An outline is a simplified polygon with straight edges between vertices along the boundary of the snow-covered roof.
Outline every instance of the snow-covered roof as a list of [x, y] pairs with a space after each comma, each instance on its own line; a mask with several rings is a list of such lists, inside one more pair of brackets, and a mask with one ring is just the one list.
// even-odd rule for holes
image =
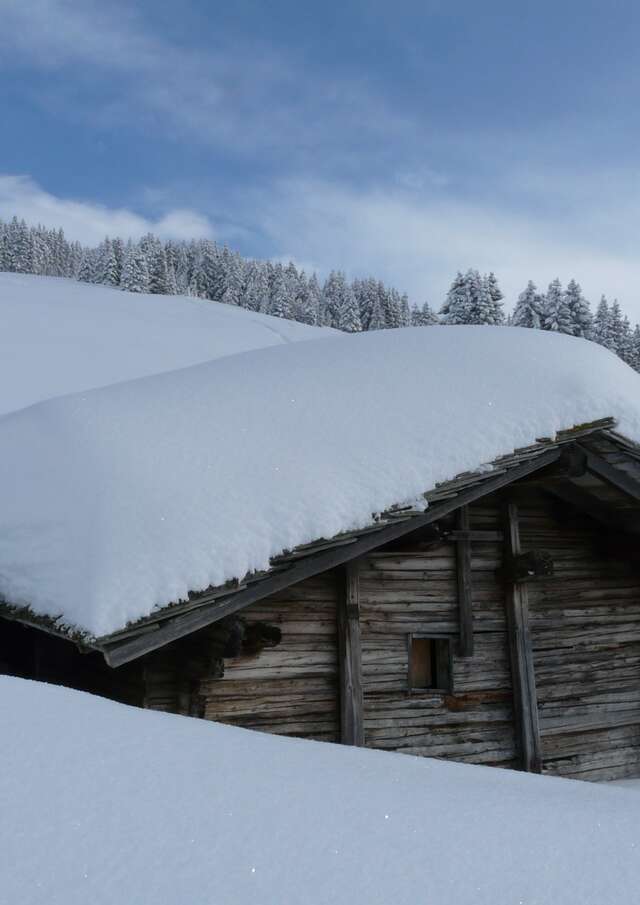
[[130, 293], [111, 288], [64, 279], [0, 272], [0, 414], [49, 398], [191, 365], [234, 353], [336, 333], [330, 329], [313, 327], [217, 303], [190, 298]]
[[418, 497], [438, 483], [570, 426], [608, 417], [616, 418], [620, 434], [640, 442], [640, 377], [606, 349], [576, 338], [516, 328], [436, 327], [337, 336], [239, 354], [183, 369], [44, 402], [0, 418], [0, 596], [96, 636], [107, 634], [188, 594], [269, 567], [270, 558], [298, 545], [371, 524], [375, 513]]
[[0, 748], [0, 871], [3, 902], [13, 905], [177, 905], [181, 903], [229, 905], [412, 905], [432, 903], [455, 905], [621, 905], [637, 901], [640, 882], [639, 836], [640, 792], [633, 787], [603, 785], [282, 737], [129, 707], [65, 688], [0, 676], [0, 710], [4, 742]]

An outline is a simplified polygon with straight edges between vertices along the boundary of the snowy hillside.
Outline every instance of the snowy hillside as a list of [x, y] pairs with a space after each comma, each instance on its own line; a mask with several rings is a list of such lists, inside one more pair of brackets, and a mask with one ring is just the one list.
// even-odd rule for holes
[[640, 442], [640, 376], [604, 348], [577, 338], [531, 330], [484, 327], [437, 327], [343, 335], [229, 356], [201, 365], [49, 401], [0, 418], [0, 596], [101, 636], [194, 591], [268, 567], [270, 557], [297, 545], [371, 523], [374, 513], [423, 493], [435, 484], [557, 431], [607, 416], [617, 418], [619, 431]]
[[0, 753], [0, 901], [5, 905], [232, 905], [517, 905], [621, 905], [636, 902], [640, 879], [640, 795], [635, 791], [299, 740], [284, 739], [192, 719], [138, 710], [71, 690], [0, 676], [0, 716], [4, 741]]
[[325, 335], [336, 335], [334, 330], [313, 327], [213, 302], [205, 302], [184, 297], [126, 293], [110, 288], [59, 278], [0, 272], [0, 414], [23, 407], [40, 400], [191, 365], [234, 353]]

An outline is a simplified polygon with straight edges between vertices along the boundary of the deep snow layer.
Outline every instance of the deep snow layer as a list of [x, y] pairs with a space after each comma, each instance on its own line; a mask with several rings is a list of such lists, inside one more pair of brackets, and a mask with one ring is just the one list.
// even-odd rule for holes
[[533, 330], [480, 327], [437, 327], [333, 337], [230, 356], [206, 364], [49, 401], [0, 418], [0, 595], [100, 636], [194, 591], [267, 567], [271, 556], [297, 545], [371, 523], [373, 513], [416, 496], [441, 481], [558, 430], [606, 416], [619, 418], [619, 430], [640, 442], [640, 377], [606, 349], [582, 340]]
[[238, 352], [324, 335], [335, 335], [335, 331], [307, 326], [221, 304], [182, 297], [136, 294], [64, 279], [0, 272], [0, 415], [44, 399], [187, 366]]
[[640, 797], [634, 791], [505, 771], [270, 736], [188, 718], [139, 710], [66, 689], [0, 676], [0, 897], [3, 905], [307, 905], [612, 905], [637, 902], [640, 885]]

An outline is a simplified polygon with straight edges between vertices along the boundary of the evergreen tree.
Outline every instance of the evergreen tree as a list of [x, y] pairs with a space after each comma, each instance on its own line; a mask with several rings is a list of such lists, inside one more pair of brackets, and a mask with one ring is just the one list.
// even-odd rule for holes
[[388, 289], [381, 283], [379, 283], [379, 290], [385, 315], [385, 320], [387, 328], [399, 328], [402, 324], [401, 299], [399, 293], [394, 288]]
[[610, 343], [609, 348], [617, 354], [620, 354], [624, 346], [624, 327], [621, 309], [616, 298], [610, 308], [609, 317], [609, 333]]
[[318, 301], [317, 296], [311, 289], [309, 281], [303, 269], [299, 275], [298, 284], [298, 294], [296, 312], [296, 320], [309, 325], [313, 325], [317, 323], [318, 313]]
[[245, 269], [242, 296], [242, 306], [250, 310], [255, 311], [265, 310], [268, 308], [269, 292], [269, 284], [266, 269], [260, 262], [254, 261], [249, 261]]
[[635, 349], [634, 348], [633, 335], [628, 317], [624, 316], [622, 319], [619, 344], [617, 353], [622, 360], [633, 367]]
[[544, 304], [542, 328], [546, 330], [568, 334], [573, 334], [573, 326], [569, 307], [566, 295], [563, 291], [560, 281], [557, 277], [549, 285]]
[[407, 327], [411, 326], [411, 313], [407, 294], [403, 294], [400, 300], [400, 327]]
[[490, 325], [500, 325], [504, 324], [505, 320], [503, 305], [504, 296], [499, 287], [497, 279], [494, 273], [491, 271], [485, 279], [486, 287], [486, 291], [488, 295], [488, 304], [486, 304], [486, 311], [481, 322]]
[[293, 312], [294, 300], [291, 293], [291, 288], [284, 271], [282, 265], [278, 263], [274, 268], [274, 273], [271, 290], [269, 314], [281, 318], [290, 319]]
[[350, 286], [346, 286], [339, 302], [337, 328], [343, 331], [352, 333], [361, 331], [362, 327], [360, 319], [359, 308], [354, 294]]
[[338, 328], [343, 299], [347, 290], [347, 285], [345, 274], [340, 271], [331, 271], [324, 285], [322, 294], [323, 298], [323, 305], [329, 325]]
[[635, 328], [632, 335], [632, 346], [633, 348], [632, 359], [630, 363], [635, 370], [640, 372], [640, 325], [636, 324]]
[[454, 325], [466, 323], [468, 314], [468, 307], [467, 288], [465, 278], [460, 270], [458, 271], [449, 289], [444, 303], [440, 311], [440, 317], [441, 323], [448, 325]]
[[144, 245], [140, 243], [135, 244], [129, 241], [125, 249], [121, 282], [122, 288], [127, 291], [139, 293], [145, 293], [149, 291], [149, 273]]
[[566, 298], [570, 314], [573, 335], [590, 339], [593, 327], [593, 319], [590, 308], [589, 302], [583, 297], [580, 285], [573, 278], [569, 283], [566, 290]]
[[98, 248], [97, 264], [95, 276], [95, 281], [105, 285], [118, 286], [120, 282], [121, 274], [120, 274], [114, 246], [108, 236]]
[[608, 348], [612, 348], [611, 339], [610, 313], [608, 303], [604, 294], [603, 294], [598, 305], [593, 322], [592, 337], [594, 341]]
[[307, 290], [307, 305], [310, 317], [313, 312], [314, 321], [308, 321], [309, 323], [322, 324], [322, 318], [321, 310], [322, 302], [322, 291], [316, 274], [314, 272], [308, 281]]
[[385, 313], [382, 299], [377, 292], [374, 300], [368, 330], [376, 330], [385, 329], [387, 326]]
[[510, 322], [513, 326], [539, 329], [542, 327], [543, 311], [543, 300], [537, 289], [533, 281], [529, 280], [526, 288], [520, 294]]

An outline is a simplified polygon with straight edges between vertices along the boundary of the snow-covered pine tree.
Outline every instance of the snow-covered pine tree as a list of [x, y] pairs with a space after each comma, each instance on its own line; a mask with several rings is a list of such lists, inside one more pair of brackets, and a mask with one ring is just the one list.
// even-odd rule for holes
[[592, 335], [592, 339], [596, 342], [608, 348], [612, 348], [611, 341], [610, 314], [609, 306], [605, 295], [603, 294], [598, 305], [593, 321]]
[[633, 335], [630, 322], [626, 314], [622, 319], [622, 323], [621, 327], [619, 345], [617, 353], [622, 360], [629, 365], [633, 366], [635, 348], [634, 348]]
[[505, 318], [503, 304], [504, 296], [500, 288], [494, 272], [490, 272], [486, 278], [485, 276], [486, 288], [490, 301], [488, 308], [488, 314], [482, 322], [491, 325], [501, 325], [505, 323]]
[[632, 334], [633, 355], [632, 360], [632, 366], [636, 371], [640, 372], [640, 324], [636, 324]]
[[311, 323], [318, 324], [322, 324], [321, 315], [322, 291], [316, 273], [314, 272], [308, 280], [307, 289], [307, 300], [306, 304], [309, 311], [309, 317], [313, 313], [314, 319]]
[[545, 300], [543, 313], [542, 328], [546, 330], [568, 334], [573, 334], [573, 327], [569, 308], [566, 295], [563, 290], [559, 279], [557, 278], [549, 284]]
[[471, 323], [471, 304], [469, 278], [470, 270], [465, 276], [459, 270], [452, 283], [440, 312], [440, 323], [447, 325], [457, 325]]
[[8, 247], [7, 228], [5, 223], [0, 218], [0, 271], [4, 271], [8, 270]]
[[525, 289], [520, 293], [514, 310], [510, 322], [512, 326], [540, 329], [542, 325], [543, 307], [543, 301], [542, 296], [538, 293], [537, 287], [530, 279]]
[[98, 248], [96, 272], [95, 279], [98, 283], [110, 286], [119, 286], [121, 275], [119, 271], [115, 250], [112, 241], [107, 237]]
[[341, 271], [331, 271], [323, 287], [323, 304], [330, 326], [338, 327], [343, 298], [347, 288], [347, 284], [345, 274]]
[[389, 328], [397, 328], [401, 326], [402, 317], [401, 308], [401, 298], [397, 290], [393, 288], [387, 288], [382, 283], [378, 283], [381, 288], [381, 296], [384, 308], [386, 325]]
[[376, 292], [369, 322], [368, 330], [376, 330], [385, 329], [387, 326], [383, 301], [378, 292]]
[[149, 292], [149, 274], [145, 248], [142, 243], [133, 243], [130, 239], [125, 249], [121, 282], [122, 289], [132, 292], [141, 293]]
[[89, 283], [96, 283], [99, 279], [99, 258], [97, 249], [84, 249], [81, 260], [78, 273], [78, 280]]
[[377, 281], [370, 277], [361, 280], [355, 281], [353, 285], [359, 307], [360, 318], [363, 330], [368, 330], [370, 323], [374, 307], [378, 294], [378, 290]]
[[609, 348], [616, 353], [620, 355], [624, 345], [624, 325], [620, 306], [616, 298], [610, 308], [609, 315], [609, 335], [610, 343]]
[[239, 253], [231, 252], [225, 247], [220, 262], [220, 280], [218, 300], [226, 304], [240, 306], [242, 302], [242, 292], [244, 280], [244, 265]]
[[[313, 325], [317, 323], [318, 309], [317, 295], [312, 291], [310, 286], [311, 280], [308, 279], [304, 270], [299, 273], [298, 284], [298, 294], [296, 315], [295, 319], [302, 323]], [[313, 274], [312, 280], [316, 276]]]
[[422, 324], [424, 326], [432, 326], [441, 324], [439, 318], [435, 311], [432, 310], [428, 302], [426, 300], [421, 308]]
[[416, 304], [414, 304], [411, 309], [411, 326], [428, 326], [437, 325], [439, 321], [438, 317], [432, 310], [427, 302], [425, 302], [420, 310]]
[[157, 239], [147, 250], [147, 256], [149, 275], [149, 291], [154, 294], [171, 294], [171, 282], [167, 257], [165, 248], [161, 242]]
[[593, 326], [593, 319], [589, 303], [584, 297], [580, 285], [573, 278], [567, 286], [566, 293], [566, 298], [569, 309], [572, 326], [573, 335], [585, 338], [591, 338]]
[[33, 245], [31, 233], [24, 220], [19, 220], [14, 216], [8, 226], [8, 270], [19, 273], [33, 273]]
[[288, 281], [282, 264], [276, 263], [274, 267], [274, 272], [271, 290], [270, 304], [268, 313], [274, 316], [287, 319], [290, 319], [293, 312], [294, 300], [292, 296], [290, 283]]
[[247, 262], [244, 272], [244, 279], [242, 293], [242, 307], [254, 311], [266, 310], [268, 306], [269, 294], [269, 284], [266, 270], [263, 263], [253, 260]]
[[400, 327], [407, 327], [411, 326], [411, 313], [407, 294], [406, 293], [401, 296], [400, 303]]
[[345, 332], [353, 333], [362, 331], [358, 304], [354, 294], [350, 286], [346, 285], [339, 302], [337, 328]]

